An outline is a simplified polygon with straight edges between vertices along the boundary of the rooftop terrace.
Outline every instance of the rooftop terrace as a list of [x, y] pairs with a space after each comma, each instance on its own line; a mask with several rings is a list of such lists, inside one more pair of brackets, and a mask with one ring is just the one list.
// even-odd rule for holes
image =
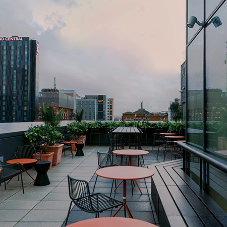
[[[95, 172], [98, 167], [97, 162], [97, 151], [106, 152], [109, 147], [101, 146], [86, 146], [84, 149], [85, 156], [77, 156], [72, 159], [70, 151], [66, 151], [66, 156], [62, 155], [62, 159], [60, 164], [51, 168], [48, 172], [48, 175], [51, 183], [47, 186], [34, 186], [34, 185], [31, 179], [27, 174], [23, 174], [25, 189], [25, 194], [23, 194], [16, 176], [7, 186], [7, 190], [4, 189], [4, 184], [0, 188], [0, 226], [8, 227], [45, 226], [51, 227], [62, 226], [67, 215], [70, 202], [68, 191], [67, 174], [75, 178], [90, 181], [90, 190], [94, 189], [93, 188], [95, 177]], [[144, 195], [140, 195], [139, 191], [135, 186], [132, 197], [130, 182], [128, 182], [127, 204], [135, 218], [158, 225], [158, 220], [154, 211], [153, 204], [150, 198], [151, 188], [151, 179], [146, 179], [148, 191], [147, 190], [144, 180], [138, 181]], [[95, 215], [83, 212], [74, 207], [71, 212], [69, 217], [68, 224], [95, 217]], [[156, 150], [152, 151], [152, 147], [145, 146], [141, 148], [150, 151], [149, 155], [144, 156], [145, 161], [145, 165], [154, 164], [164, 160], [162, 154], [159, 155], [159, 160], [157, 160]], [[98, 177], [95, 192], [100, 192], [109, 195], [110, 191], [111, 180]], [[117, 199], [122, 200], [122, 190], [120, 187], [113, 196]], [[109, 216], [114, 212], [110, 210], [100, 214], [100, 217]], [[34, 178], [36, 175], [35, 169], [30, 169], [29, 172]], [[116, 216], [123, 216], [123, 212], [119, 212]], [[171, 160], [170, 156], [166, 161]]]

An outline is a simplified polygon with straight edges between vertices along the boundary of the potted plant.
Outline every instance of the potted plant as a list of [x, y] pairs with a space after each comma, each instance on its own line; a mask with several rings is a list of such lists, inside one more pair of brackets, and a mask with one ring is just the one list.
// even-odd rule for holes
[[[82, 122], [75, 121], [69, 124], [67, 124], [66, 132], [69, 134], [73, 134], [74, 138], [74, 140], [77, 140], [77, 142], [81, 141], [85, 146], [86, 136], [87, 135], [83, 135], [88, 129], [88, 123], [84, 121]], [[73, 146], [73, 150], [76, 150], [75, 146], [74, 148]]]
[[58, 126], [59, 128], [59, 123], [61, 122], [63, 113], [64, 112], [62, 108], [59, 112], [55, 112], [55, 109], [47, 104], [48, 103], [43, 103], [42, 107], [40, 109], [39, 115], [44, 122], [46, 126], [52, 127], [53, 130], [50, 130], [49, 139], [48, 141], [47, 152], [54, 152], [53, 161], [53, 165], [55, 165], [59, 164], [61, 160], [63, 144], [55, 143], [61, 140], [63, 140], [63, 137], [60, 138], [62, 139], [57, 139], [57, 135], [60, 133], [57, 130]]
[[[41, 151], [40, 152], [35, 158], [39, 158], [39, 154], [41, 158], [41, 160], [46, 160], [51, 161], [51, 164], [50, 169], [52, 165], [57, 165], [60, 161], [58, 155], [58, 153], [62, 152], [62, 150], [63, 144], [58, 145], [54, 143], [58, 140], [62, 140], [63, 139], [63, 135], [54, 128], [54, 127], [46, 125], [40, 125], [38, 126], [29, 127], [29, 128], [25, 133], [25, 137], [28, 138], [31, 143], [35, 144], [36, 149]], [[55, 155], [55, 160], [54, 157], [54, 153]]]
[[73, 122], [69, 124], [67, 124], [67, 128], [66, 129], [67, 133], [72, 134], [73, 134], [76, 139], [79, 140], [80, 136], [85, 133], [88, 129], [88, 125], [85, 121], [83, 122], [73, 121], [75, 122]]

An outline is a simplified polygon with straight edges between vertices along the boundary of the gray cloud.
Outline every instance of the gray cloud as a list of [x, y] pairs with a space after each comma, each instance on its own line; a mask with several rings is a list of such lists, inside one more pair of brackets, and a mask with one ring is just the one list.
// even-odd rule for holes
[[[28, 36], [39, 41], [40, 45], [40, 72], [39, 85], [40, 89], [49, 87], [53, 87], [53, 77], [57, 77], [57, 89], [75, 89], [78, 94], [82, 96], [86, 94], [105, 94], [109, 97], [113, 97], [115, 101], [115, 115], [120, 115], [124, 112], [137, 110], [140, 106], [140, 102], [144, 100], [144, 107], [149, 111], [157, 111], [168, 110], [169, 102], [176, 97], [180, 97], [180, 74], [173, 73], [169, 72], [163, 73], [158, 72], [154, 69], [149, 70], [142, 66], [136, 61], [138, 57], [132, 50], [130, 60], [123, 56], [118, 56], [117, 52], [106, 50], [104, 44], [92, 49], [86, 48], [76, 41], [72, 43], [62, 37], [62, 29], [66, 26], [66, 22], [56, 12], [46, 17], [46, 23], [50, 22], [54, 23], [54, 27], [45, 31], [38, 24], [34, 22], [32, 11], [29, 5], [26, 1], [15, 1], [13, 4], [9, 1], [0, 2], [0, 18], [1, 36], [10, 36], [14, 35], [23, 36]], [[70, 4], [77, 3], [74, 1], [66, 1], [54, 0], [59, 4], [66, 4], [68, 8]], [[128, 62], [125, 65], [124, 61]]]
[[58, 4], [64, 5], [65, 6], [69, 8], [73, 7], [77, 7], [79, 4], [74, 0], [50, 0]]

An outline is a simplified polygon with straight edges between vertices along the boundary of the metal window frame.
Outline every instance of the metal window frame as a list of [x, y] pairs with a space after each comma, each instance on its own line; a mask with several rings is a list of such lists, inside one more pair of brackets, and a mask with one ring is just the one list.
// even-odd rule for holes
[[[207, 100], [206, 91], [206, 26], [202, 27], [201, 26], [189, 42], [188, 37], [188, 28], [186, 25], [186, 117], [185, 122], [186, 128], [185, 133], [186, 143], [188, 143], [187, 128], [188, 130], [188, 109], [189, 111], [188, 104], [188, 49], [191, 44], [202, 31], [204, 32], [203, 43], [203, 151], [200, 151], [200, 153], [194, 151], [192, 148], [188, 147], [187, 148], [184, 152], [183, 156], [184, 160], [183, 164], [183, 168], [186, 173], [189, 173], [190, 169], [190, 158], [189, 152], [191, 153], [195, 154], [200, 157], [200, 188], [201, 188], [205, 191], [207, 191], [208, 187], [209, 177], [209, 164], [211, 164], [220, 169], [222, 169], [222, 168], [221, 164], [216, 166], [216, 160], [213, 156], [213, 162], [210, 162], [211, 157], [209, 157], [209, 160], [203, 156], [200, 155], [202, 154], [206, 154], [209, 156], [207, 153], [206, 141], [207, 137], [206, 130], [206, 118], [207, 114], [206, 109], [206, 98]], [[212, 12], [206, 19], [206, 0], [204, 0], [203, 4], [204, 8], [204, 18], [205, 24], [209, 22], [214, 15], [222, 6], [226, 1], [227, 0], [222, 0]], [[186, 0], [186, 24], [189, 18], [188, 11], [189, 0]]]

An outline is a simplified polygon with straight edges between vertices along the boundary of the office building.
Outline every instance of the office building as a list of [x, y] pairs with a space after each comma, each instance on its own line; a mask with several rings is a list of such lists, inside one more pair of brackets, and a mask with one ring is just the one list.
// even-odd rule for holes
[[73, 97], [74, 102], [73, 113], [76, 113], [76, 99], [81, 99], [81, 97], [77, 94], [75, 90], [65, 90], [63, 89], [58, 91], [61, 93], [67, 95], [71, 97]]
[[95, 99], [89, 99], [84, 97], [80, 99], [77, 99], [76, 102], [76, 109], [79, 113], [83, 108], [84, 112], [82, 120], [89, 120], [96, 121], [97, 105], [97, 100]]
[[28, 37], [22, 37], [15, 36], [11, 37], [0, 37], [0, 106], [0, 122], [26, 122], [33, 121], [37, 119], [38, 100], [39, 90], [39, 43], [35, 40], [33, 40]]
[[107, 121], [114, 121], [114, 99], [112, 98], [107, 98]]
[[106, 107], [106, 95], [86, 95], [83, 98], [76, 100], [76, 108], [79, 113], [83, 108], [84, 110], [83, 120], [92, 120], [105, 121], [107, 120]]
[[74, 103], [74, 97], [70, 96], [60, 92], [56, 89], [42, 89], [39, 95], [39, 109], [41, 108], [44, 103], [46, 103], [53, 108], [56, 113], [60, 110], [63, 109], [64, 111], [63, 116], [63, 120], [71, 120], [73, 119]]

